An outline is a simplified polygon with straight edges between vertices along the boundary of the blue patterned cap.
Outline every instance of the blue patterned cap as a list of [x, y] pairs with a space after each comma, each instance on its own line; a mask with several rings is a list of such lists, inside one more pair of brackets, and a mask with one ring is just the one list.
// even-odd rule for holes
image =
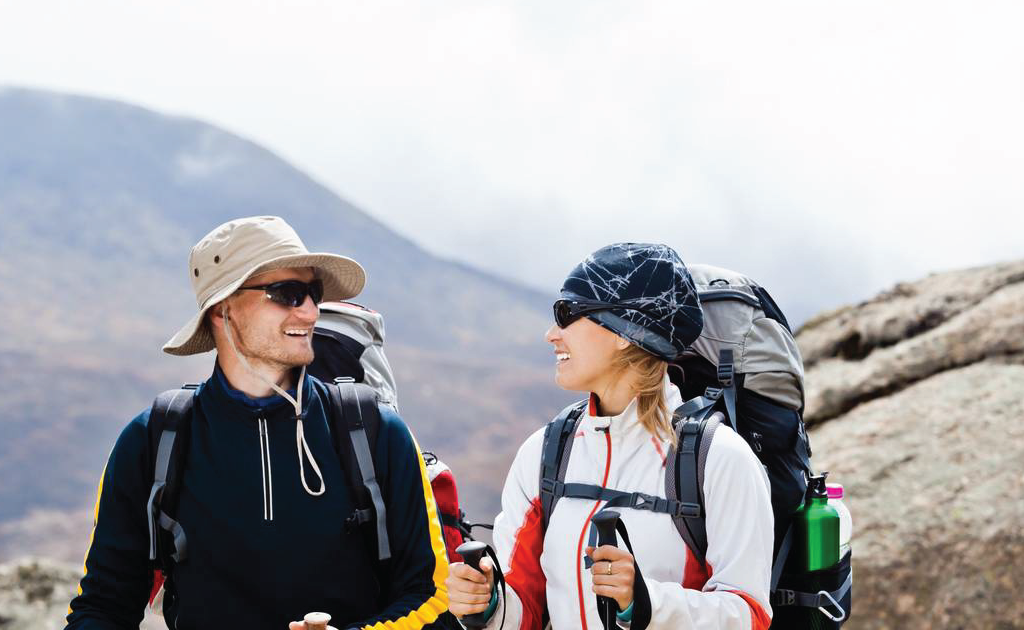
[[694, 283], [685, 265], [675, 250], [665, 245], [638, 243], [618, 243], [603, 247], [586, 258], [573, 269], [563, 284], [561, 294], [564, 299], [588, 300], [628, 306], [633, 308], [615, 308], [587, 313], [586, 317], [665, 361], [675, 360], [701, 333], [703, 326], [703, 314]]

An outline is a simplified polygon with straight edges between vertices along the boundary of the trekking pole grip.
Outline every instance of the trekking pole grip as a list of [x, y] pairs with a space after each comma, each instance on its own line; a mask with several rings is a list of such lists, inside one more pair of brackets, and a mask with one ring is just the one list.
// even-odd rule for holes
[[[616, 527], [620, 518], [620, 513], [614, 510], [607, 509], [599, 512], [590, 519], [596, 527], [598, 535], [597, 546], [610, 545], [617, 548]], [[598, 610], [606, 629], [614, 628], [618, 604], [614, 599], [598, 595], [597, 600]]]
[[[480, 568], [480, 562], [487, 549], [487, 545], [479, 541], [468, 541], [459, 546], [455, 552], [462, 556], [466, 564], [475, 570], [482, 572]], [[460, 621], [466, 628], [475, 629], [483, 628], [486, 624], [486, 620], [483, 617], [483, 613], [477, 613], [463, 616]]]

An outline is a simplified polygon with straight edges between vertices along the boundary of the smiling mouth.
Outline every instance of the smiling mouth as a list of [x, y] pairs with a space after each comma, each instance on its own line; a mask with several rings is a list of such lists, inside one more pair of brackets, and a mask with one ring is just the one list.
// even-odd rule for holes
[[569, 360], [572, 356], [567, 352], [560, 352], [555, 354], [557, 363], [561, 363]]
[[306, 338], [310, 336], [311, 330], [307, 329], [288, 329], [284, 331], [285, 335], [294, 338]]

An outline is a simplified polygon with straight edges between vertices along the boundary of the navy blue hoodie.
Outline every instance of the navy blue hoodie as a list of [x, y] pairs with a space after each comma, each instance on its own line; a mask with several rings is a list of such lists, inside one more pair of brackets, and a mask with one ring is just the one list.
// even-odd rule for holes
[[[278, 396], [255, 401], [232, 389], [218, 370], [197, 392], [178, 518], [187, 535], [189, 557], [173, 568], [166, 587], [178, 596], [164, 612], [168, 627], [182, 629], [222, 626], [284, 630], [311, 610], [331, 613], [331, 625], [340, 628], [387, 628], [416, 630], [432, 622], [447, 608], [446, 578], [448, 567], [438, 516], [418, 446], [403, 421], [392, 410], [381, 406], [382, 420], [374, 452], [377, 475], [386, 505], [392, 556], [386, 575], [378, 575], [375, 555], [359, 532], [346, 532], [343, 523], [353, 510], [349, 487], [330, 439], [326, 409], [328, 399], [325, 384], [307, 376], [303, 392], [303, 427], [306, 440], [322, 473], [327, 490], [321, 496], [312, 496], [301, 486], [293, 405]], [[96, 520], [78, 596], [72, 600], [67, 621], [70, 629], [138, 628], [152, 587], [146, 507], [153, 472], [148, 467], [147, 409], [122, 431], [104, 470], [97, 499]], [[312, 490], [317, 490], [319, 479], [305, 459], [306, 479]]]

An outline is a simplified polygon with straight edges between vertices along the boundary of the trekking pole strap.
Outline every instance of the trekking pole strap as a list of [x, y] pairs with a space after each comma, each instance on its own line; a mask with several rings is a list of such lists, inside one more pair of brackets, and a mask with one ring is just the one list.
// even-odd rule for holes
[[[633, 615], [630, 625], [640, 628], [645, 628], [649, 625], [652, 613], [652, 607], [650, 595], [630, 542], [627, 529], [622, 520], [617, 520], [616, 525], [616, 531], [629, 552], [633, 556], [634, 568], [634, 587]], [[603, 609], [599, 608], [599, 614], [605, 627], [616, 627], [615, 619], [605, 619]]]

